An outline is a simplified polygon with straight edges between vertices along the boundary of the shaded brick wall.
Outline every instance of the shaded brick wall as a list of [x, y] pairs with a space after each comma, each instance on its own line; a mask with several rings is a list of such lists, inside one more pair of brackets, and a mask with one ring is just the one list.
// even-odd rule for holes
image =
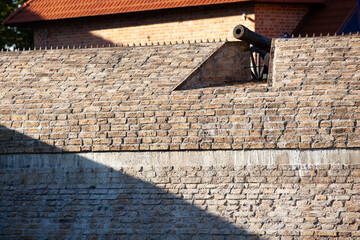
[[298, 25], [309, 11], [311, 9], [311, 5], [301, 4], [255, 4], [254, 10], [256, 19], [255, 30], [257, 33], [261, 34], [270, 38], [278, 38], [282, 36], [284, 32], [288, 32], [290, 35], [295, 30]]
[[247, 83], [251, 80], [250, 69], [250, 55], [249, 44], [241, 41], [235, 42], [227, 42], [224, 44], [212, 54], [198, 67], [188, 76], [177, 85], [174, 89], [178, 90], [193, 89], [217, 86], [241, 85]]
[[[40, 25], [35, 25], [35, 46], [38, 47], [52, 46], [83, 45], [133, 44], [159, 42], [194, 41], [220, 39], [218, 38], [234, 40], [232, 32], [233, 28], [238, 24], [244, 24], [251, 30], [255, 31], [268, 37], [280, 37], [287, 30], [290, 34], [295, 29], [312, 6], [304, 4], [263, 4], [237, 3], [235, 4], [229, 4], [165, 10], [88, 18], [83, 18], [67, 20], [49, 21]], [[245, 19], [242, 17], [245, 12]]]
[[[246, 24], [250, 29], [254, 29], [254, 12], [253, 5], [241, 3], [243, 4], [231, 4], [190, 8], [172, 9], [168, 10], [126, 14], [103, 17], [87, 18], [50, 22], [35, 27], [35, 47], [45, 46], [46, 40], [48, 46], [86, 45], [109, 44], [133, 44], [157, 42], [167, 42], [203, 40], [210, 40], [223, 38], [233, 39], [232, 32], [234, 26], [238, 24]], [[248, 19], [244, 21], [242, 15], [244, 11], [247, 15]], [[48, 30], [47, 39], [45, 40], [45, 28]]]
[[242, 236], [251, 239], [347, 239], [356, 239], [360, 237], [360, 178], [359, 151], [341, 150], [307, 151], [268, 151], [264, 152], [255, 150], [246, 152], [228, 151], [213, 153], [205, 151], [199, 152], [176, 152], [172, 154], [161, 152], [129, 153], [107, 153], [75, 155], [71, 154], [33, 155], [0, 155], [0, 236], [5, 239], [24, 238], [32, 239], [47, 238], [57, 238], [62, 239], [77, 238], [86, 239], [90, 238], [111, 239], [115, 238], [200, 239], [238, 239]]

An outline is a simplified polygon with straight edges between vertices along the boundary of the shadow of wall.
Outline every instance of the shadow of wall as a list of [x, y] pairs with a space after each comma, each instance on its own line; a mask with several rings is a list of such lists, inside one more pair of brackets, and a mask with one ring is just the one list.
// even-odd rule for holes
[[235, 42], [227, 42], [218, 49], [205, 60], [193, 71], [175, 86], [172, 90], [186, 90], [220, 86], [238, 86], [242, 87], [251, 81], [250, 68], [250, 55], [249, 44], [241, 41]]
[[[80, 155], [68, 153], [51, 154], [14, 154], [0, 155], [0, 237], [6, 239], [83, 239], [237, 239], [258, 239], [258, 236], [251, 234], [245, 230], [223, 219], [228, 218], [233, 218], [235, 223], [236, 209], [227, 204], [220, 208], [212, 206], [217, 199], [212, 196], [210, 190], [211, 186], [204, 185], [203, 189], [197, 187], [198, 183], [191, 174], [183, 170], [170, 167], [151, 167], [123, 168], [120, 163], [117, 170], [92, 161]], [[27, 137], [19, 133], [14, 133], [13, 138], [20, 138], [41, 146], [45, 144]], [[0, 138], [1, 144], [11, 145], [12, 139]], [[196, 202], [188, 200], [193, 195], [198, 195]], [[59, 151], [53, 148], [53, 152]], [[244, 222], [239, 224], [248, 224]]]

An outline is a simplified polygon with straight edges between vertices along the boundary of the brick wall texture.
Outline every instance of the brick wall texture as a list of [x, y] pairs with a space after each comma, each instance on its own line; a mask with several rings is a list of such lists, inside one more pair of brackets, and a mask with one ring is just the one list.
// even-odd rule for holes
[[174, 9], [107, 16], [53, 21], [48, 21], [34, 26], [35, 32], [35, 46], [45, 48], [45, 42], [48, 47], [52, 46], [83, 45], [133, 44], [157, 42], [172, 42], [209, 40], [222, 38], [223, 39], [235, 40], [232, 33], [233, 28], [238, 24], [243, 24], [252, 30], [269, 37], [281, 37], [285, 31], [292, 33], [303, 18], [310, 9], [310, 5], [304, 4], [263, 4], [237, 3], [235, 4], [225, 4], [221, 5]]
[[278, 38], [282, 36], [285, 32], [292, 34], [296, 28], [302, 21], [306, 14], [310, 11], [311, 7], [310, 5], [302, 4], [269, 4], [259, 3], [255, 4], [254, 11], [256, 20], [255, 23], [255, 27], [254, 31], [262, 35], [266, 36], [270, 38]]
[[[114, 239], [340, 239], [356, 239], [360, 237], [360, 161], [359, 65], [360, 35], [313, 38], [281, 39], [274, 41], [272, 72], [272, 83], [244, 83], [242, 79], [229, 85], [172, 90], [181, 82], [191, 80], [190, 75], [220, 51], [229, 51], [229, 56], [235, 55], [234, 44], [224, 42], [154, 46], [97, 48], [93, 49], [65, 49], [0, 53], [0, 204], [0, 237], [6, 239]], [[240, 48], [247, 49], [246, 44], [236, 43]]]
[[[235, 25], [240, 24], [244, 24], [251, 29], [254, 29], [254, 9], [253, 5], [245, 4], [230, 4], [213, 6], [157, 11], [116, 15], [102, 17], [84, 18], [61, 21], [49, 22], [35, 26], [35, 47], [45, 46], [45, 27], [48, 32], [46, 41], [48, 47], [53, 46], [81, 45], [114, 44], [133, 44], [157, 42], [172, 42], [210, 40], [223, 38], [233, 39], [232, 31]], [[244, 11], [247, 15], [248, 19], [244, 20], [242, 16]]]
[[360, 146], [359, 109], [359, 67], [358, 54], [360, 47], [360, 36], [346, 36], [276, 40], [273, 69], [273, 86], [262, 83], [243, 84], [239, 78], [239, 84], [216, 87], [208, 87], [176, 91], [171, 90], [225, 43], [182, 44], [174, 45], [115, 48], [52, 50], [1, 53], [0, 68], [0, 120], [1, 128], [0, 152], [5, 153], [68, 151], [73, 152], [96, 151], [183, 150], [254, 149], [285, 149], [351, 148]]
[[229, 42], [217, 49], [215, 53], [210, 55], [206, 60], [186, 77], [173, 89], [178, 90], [192, 89], [216, 86], [221, 86], [238, 85], [241, 83], [247, 83], [251, 80], [250, 67], [249, 69], [250, 54], [249, 45], [239, 41], [237, 42]]
[[[136, 166], [120, 167], [130, 159], [109, 157], [112, 161], [117, 163], [118, 169], [105, 166], [106, 161], [98, 162], [70, 154], [55, 154], [51, 155], [26, 155], [0, 156], [0, 236], [4, 239], [54, 239], [214, 239], [358, 239], [360, 235], [360, 165], [329, 164], [321, 165], [259, 165], [253, 164], [245, 165], [221, 164], [225, 159], [217, 160], [213, 166], [182, 165], [178, 162], [174, 165], [152, 166], [144, 163], [151, 159], [140, 159], [143, 163]], [[164, 160], [158, 152], [152, 155], [154, 162]], [[284, 151], [282, 159], [287, 157], [288, 152]], [[354, 155], [358, 157], [352, 161], [359, 162], [359, 154]], [[344, 153], [340, 159], [345, 162]], [[332, 162], [325, 158], [326, 163]], [[251, 162], [257, 161], [252, 157]]]

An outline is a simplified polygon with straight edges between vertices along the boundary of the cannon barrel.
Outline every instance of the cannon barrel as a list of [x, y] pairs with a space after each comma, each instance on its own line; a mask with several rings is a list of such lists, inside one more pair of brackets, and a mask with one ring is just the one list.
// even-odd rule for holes
[[271, 39], [268, 38], [252, 31], [242, 25], [237, 25], [233, 30], [233, 34], [236, 39], [242, 40], [247, 42], [252, 45], [269, 53], [271, 48]]

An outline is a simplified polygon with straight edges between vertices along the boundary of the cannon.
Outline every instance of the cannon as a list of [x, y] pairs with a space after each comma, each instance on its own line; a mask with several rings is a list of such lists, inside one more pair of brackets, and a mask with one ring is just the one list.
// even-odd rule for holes
[[236, 39], [245, 41], [253, 46], [250, 47], [251, 65], [251, 73], [252, 79], [258, 81], [262, 81], [267, 79], [268, 70], [271, 45], [271, 39], [268, 38], [250, 30], [242, 25], [237, 25], [233, 30], [233, 34]]

